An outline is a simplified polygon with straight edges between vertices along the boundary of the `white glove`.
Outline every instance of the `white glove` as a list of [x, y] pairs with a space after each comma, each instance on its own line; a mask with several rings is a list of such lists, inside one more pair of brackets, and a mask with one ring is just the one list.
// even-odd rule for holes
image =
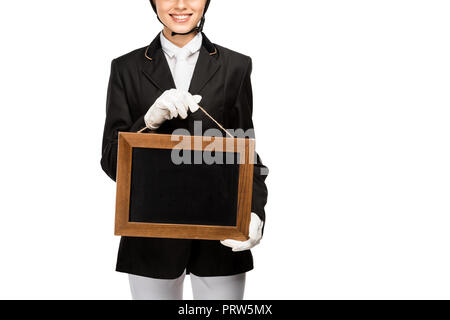
[[198, 103], [201, 101], [202, 97], [198, 95], [191, 95], [189, 92], [177, 89], [171, 89], [165, 91], [155, 102], [149, 109], [144, 117], [145, 124], [149, 129], [154, 130], [158, 128], [165, 121], [179, 116], [184, 120], [187, 116], [187, 111], [196, 112], [199, 108]]
[[259, 218], [259, 216], [252, 212], [251, 217], [249, 228], [249, 240], [245, 241], [239, 241], [231, 239], [227, 239], [220, 242], [224, 245], [231, 248], [233, 252], [248, 250], [259, 244], [262, 237], [262, 230], [264, 222]]

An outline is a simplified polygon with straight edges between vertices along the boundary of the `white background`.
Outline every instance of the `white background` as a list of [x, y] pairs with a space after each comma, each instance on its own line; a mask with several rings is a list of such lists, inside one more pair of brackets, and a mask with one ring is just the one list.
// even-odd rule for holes
[[[207, 14], [204, 32], [213, 42], [250, 56], [253, 60], [254, 123], [256, 128], [257, 150], [270, 171], [267, 181], [269, 197], [265, 235], [260, 245], [253, 250], [255, 269], [247, 274], [246, 299], [341, 299], [450, 298], [450, 197], [450, 93], [450, 4], [446, 1], [383, 0], [323, 1], [213, 0]], [[113, 236], [115, 185], [100, 168], [101, 142], [105, 113], [106, 88], [112, 59], [149, 43], [161, 28], [147, 0], [49, 1], [1, 1], [0, 9], [1, 48], [0, 52], [1, 158], [0, 298], [79, 299], [130, 299], [127, 276], [114, 271], [119, 238]], [[187, 299], [192, 297], [188, 277], [185, 289]]]

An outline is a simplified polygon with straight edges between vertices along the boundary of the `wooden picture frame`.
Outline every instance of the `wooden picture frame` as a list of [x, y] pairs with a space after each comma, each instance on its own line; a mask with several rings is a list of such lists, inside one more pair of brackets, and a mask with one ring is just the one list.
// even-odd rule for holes
[[[137, 237], [219, 240], [232, 239], [244, 241], [248, 239], [252, 197], [253, 169], [255, 146], [255, 140], [251, 138], [236, 138], [205, 136], [193, 136], [147, 133], [119, 132], [118, 146], [115, 227], [115, 235]], [[239, 175], [237, 195], [237, 201], [236, 224], [232, 226], [189, 224], [134, 222], [130, 222], [130, 205], [133, 153], [133, 148], [166, 149], [200, 150], [203, 152], [211, 149], [212, 144], [215, 151], [239, 153]]]

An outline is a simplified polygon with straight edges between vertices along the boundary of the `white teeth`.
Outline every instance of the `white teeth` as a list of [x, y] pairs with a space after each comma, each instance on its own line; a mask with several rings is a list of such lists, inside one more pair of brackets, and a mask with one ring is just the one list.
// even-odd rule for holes
[[189, 17], [188, 15], [179, 16], [173, 15], [174, 18], [179, 20], [183, 20]]

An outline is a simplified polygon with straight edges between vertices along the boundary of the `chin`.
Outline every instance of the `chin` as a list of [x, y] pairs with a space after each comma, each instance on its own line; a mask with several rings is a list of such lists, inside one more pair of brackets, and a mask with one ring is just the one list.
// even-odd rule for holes
[[194, 27], [194, 26], [190, 28], [170, 28], [171, 33], [172, 32], [181, 33], [185, 33], [191, 31]]

